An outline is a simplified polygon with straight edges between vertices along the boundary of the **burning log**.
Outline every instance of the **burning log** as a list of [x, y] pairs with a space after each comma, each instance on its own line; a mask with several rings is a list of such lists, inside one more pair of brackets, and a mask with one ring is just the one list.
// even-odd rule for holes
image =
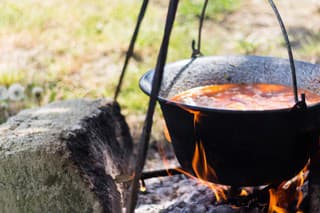
[[128, 187], [124, 184], [117, 184], [114, 179], [117, 175], [131, 173], [128, 163], [132, 153], [132, 142], [128, 127], [123, 117], [120, 113], [120, 109], [116, 102], [98, 100], [93, 101], [85, 100], [71, 100], [53, 103], [37, 109], [26, 110], [13, 117], [6, 123], [0, 126], [0, 212], [40, 212], [44, 211], [63, 212], [121, 212], [122, 205], [127, 198], [124, 188]]

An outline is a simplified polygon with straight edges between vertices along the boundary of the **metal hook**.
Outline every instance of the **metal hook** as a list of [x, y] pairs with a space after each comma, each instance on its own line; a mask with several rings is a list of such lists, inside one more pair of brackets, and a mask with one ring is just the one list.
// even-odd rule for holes
[[207, 6], [208, 4], [208, 0], [204, 0], [204, 2], [202, 10], [200, 17], [199, 24], [198, 32], [198, 36], [197, 49], [196, 47], [195, 40], [192, 40], [192, 53], [191, 57], [193, 58], [204, 55], [201, 52], [201, 38], [203, 23]]

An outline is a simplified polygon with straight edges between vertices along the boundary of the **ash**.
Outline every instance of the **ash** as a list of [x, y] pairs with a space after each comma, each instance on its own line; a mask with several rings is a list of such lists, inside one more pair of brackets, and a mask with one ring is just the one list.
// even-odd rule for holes
[[[266, 205], [257, 205], [257, 207], [251, 205], [248, 207], [234, 207], [231, 203], [221, 204], [217, 204], [214, 193], [207, 186], [199, 184], [196, 180], [187, 177], [183, 175], [174, 175], [176, 176], [160, 177], [145, 180], [146, 187], [146, 191], [139, 194], [137, 206], [135, 212], [138, 213], [196, 213], [251, 213], [266, 212]], [[149, 148], [145, 169], [146, 171], [151, 170], [177, 167], [179, 165], [173, 153], [172, 147], [167, 143], [153, 142]], [[159, 147], [165, 151], [166, 155], [167, 165], [163, 165], [163, 158], [159, 153]]]
[[[217, 202], [214, 194], [211, 189], [195, 180], [183, 175], [174, 175], [176, 176], [160, 177], [145, 180], [146, 188], [146, 192], [140, 192], [136, 209], [136, 213], [203, 213], [264, 213], [268, 212], [268, 203], [269, 199], [267, 191], [258, 189], [257, 193], [254, 192], [249, 196], [242, 198], [237, 197], [229, 198], [228, 200], [221, 203]], [[166, 166], [163, 162], [163, 156], [160, 156], [159, 152], [157, 151], [161, 143], [153, 143], [148, 151], [148, 155], [145, 167], [146, 171], [163, 169], [168, 168], [174, 168], [179, 165], [174, 155], [171, 147], [167, 145], [161, 148], [166, 154]], [[306, 197], [308, 193], [308, 181], [306, 181], [302, 187], [302, 191], [304, 192], [304, 198], [302, 204], [301, 212], [307, 212], [308, 204]], [[293, 204], [292, 211], [290, 210], [287, 212], [296, 212]]]
[[195, 180], [186, 177], [186, 176], [181, 175], [146, 180], [146, 186], [147, 190], [145, 192], [141, 192], [139, 196], [136, 212], [139, 213], [153, 212], [170, 213], [190, 213], [188, 212], [205, 213], [247, 213], [266, 212], [266, 205], [262, 205], [257, 207], [235, 207], [230, 204], [220, 204], [216, 203], [215, 197], [212, 191], [208, 187], [201, 185]]

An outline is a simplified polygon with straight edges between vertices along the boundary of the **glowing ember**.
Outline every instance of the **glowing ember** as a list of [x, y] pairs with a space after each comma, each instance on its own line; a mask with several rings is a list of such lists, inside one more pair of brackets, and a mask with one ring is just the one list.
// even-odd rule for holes
[[141, 185], [140, 188], [140, 192], [146, 192], [146, 190], [147, 190], [145, 186]]
[[139, 189], [141, 193], [143, 193], [147, 192], [147, 190], [145, 182], [142, 178], [139, 182], [140, 182], [140, 188]]
[[244, 189], [241, 189], [240, 196], [248, 196], [249, 193]]
[[[292, 88], [284, 85], [266, 84], [258, 83], [260, 84], [229, 84], [215, 85], [193, 88], [183, 92], [171, 98], [172, 101], [187, 104], [193, 106], [211, 107], [211, 108], [235, 110], [266, 110], [288, 108], [293, 107], [295, 103], [293, 95]], [[299, 93], [305, 93], [307, 98], [307, 104], [312, 104], [320, 102], [320, 97], [317, 95], [307, 90], [301, 89], [300, 88]]]

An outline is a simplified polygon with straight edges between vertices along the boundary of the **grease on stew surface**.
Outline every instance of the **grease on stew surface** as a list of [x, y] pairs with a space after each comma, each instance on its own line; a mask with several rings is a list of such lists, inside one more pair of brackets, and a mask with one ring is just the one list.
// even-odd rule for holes
[[[220, 109], [237, 110], [267, 110], [289, 108], [293, 107], [295, 105], [292, 87], [283, 85], [273, 84], [255, 83], [257, 84], [230, 84], [212, 85], [193, 88], [185, 91], [171, 98], [172, 101], [180, 103], [188, 104], [188, 105], [204, 107]], [[307, 104], [314, 104], [320, 102], [320, 96], [305, 89], [299, 89], [299, 94], [305, 93]]]

